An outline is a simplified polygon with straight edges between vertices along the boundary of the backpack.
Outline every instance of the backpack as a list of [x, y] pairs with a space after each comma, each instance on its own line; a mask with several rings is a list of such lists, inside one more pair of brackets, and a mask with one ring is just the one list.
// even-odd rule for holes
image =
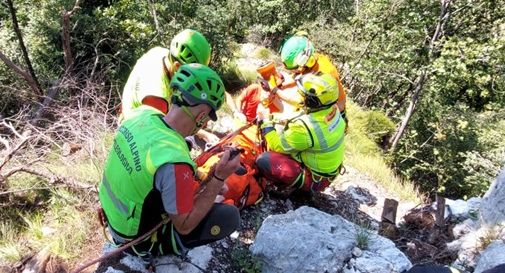
[[259, 203], [263, 197], [264, 182], [259, 179], [257, 174], [258, 172], [255, 165], [255, 161], [257, 157], [261, 152], [260, 146], [257, 142], [257, 128], [254, 124], [238, 129], [235, 134], [230, 137], [225, 137], [221, 142], [198, 157], [195, 161], [200, 172], [207, 174], [212, 170], [212, 168], [219, 160], [218, 154], [223, 151], [225, 146], [231, 144], [244, 150], [240, 155], [240, 160], [242, 165], [246, 170], [244, 175], [231, 174], [225, 181], [228, 191], [223, 195], [224, 199], [223, 203], [234, 205], [240, 209]]

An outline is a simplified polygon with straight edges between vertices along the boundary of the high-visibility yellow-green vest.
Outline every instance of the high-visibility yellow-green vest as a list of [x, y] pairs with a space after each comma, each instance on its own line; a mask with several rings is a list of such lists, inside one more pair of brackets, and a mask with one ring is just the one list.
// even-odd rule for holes
[[[268, 146], [271, 150], [290, 154], [292, 157], [320, 175], [332, 176], [337, 174], [344, 157], [344, 150], [345, 122], [338, 111], [332, 107], [308, 114], [304, 114], [289, 121], [282, 133], [278, 134], [274, 131], [269, 132], [265, 136]], [[330, 117], [329, 121], [326, 117]]]
[[166, 163], [187, 163], [196, 171], [196, 164], [191, 160], [188, 147], [182, 136], [172, 129], [163, 121], [163, 117], [160, 112], [148, 106], [141, 106], [133, 111], [131, 118], [124, 121], [114, 138], [113, 146], [110, 152], [106, 163], [102, 180], [99, 186], [99, 198], [110, 226], [123, 237], [134, 237], [138, 235], [139, 227], [144, 201], [154, 186], [154, 178], [157, 168]]
[[136, 63], [131, 73], [123, 90], [122, 99], [122, 112], [124, 119], [129, 119], [132, 111], [136, 108], [142, 105], [142, 100], [147, 96], [155, 96], [165, 99], [169, 104], [172, 91], [170, 88], [170, 80], [165, 70], [170, 68], [170, 66], [165, 66], [164, 61], [168, 62], [169, 49], [160, 47], [156, 47], [151, 49], [140, 58]]

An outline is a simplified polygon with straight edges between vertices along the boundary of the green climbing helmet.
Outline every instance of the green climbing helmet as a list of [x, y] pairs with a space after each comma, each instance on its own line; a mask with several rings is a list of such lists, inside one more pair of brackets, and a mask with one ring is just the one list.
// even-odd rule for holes
[[315, 63], [315, 49], [313, 44], [307, 37], [301, 36], [293, 36], [284, 42], [281, 48], [281, 59], [287, 69], [295, 69], [306, 66], [311, 68]]
[[200, 32], [190, 29], [185, 29], [176, 35], [172, 40], [170, 46], [170, 53], [172, 57], [183, 64], [194, 63], [200, 63], [206, 65], [210, 64], [211, 53], [211, 49], [210, 45], [204, 36]]
[[176, 104], [186, 104], [189, 106], [194, 106], [200, 104], [208, 104], [212, 109], [209, 115], [212, 120], [217, 120], [216, 111], [223, 105], [225, 88], [222, 81], [216, 72], [207, 66], [197, 63], [190, 63], [181, 66], [174, 75], [171, 81], [170, 86], [173, 91], [173, 102]]

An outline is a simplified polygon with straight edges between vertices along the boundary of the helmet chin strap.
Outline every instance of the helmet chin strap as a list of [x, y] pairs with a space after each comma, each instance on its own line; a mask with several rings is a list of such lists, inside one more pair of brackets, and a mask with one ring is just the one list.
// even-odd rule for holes
[[197, 132], [202, 128], [205, 123], [207, 119], [206, 118], [202, 119], [199, 121], [196, 120], [196, 118], [191, 112], [188, 107], [183, 105], [181, 108], [183, 111], [185, 113], [192, 119], [195, 124], [190, 134], [191, 135], [195, 134]]

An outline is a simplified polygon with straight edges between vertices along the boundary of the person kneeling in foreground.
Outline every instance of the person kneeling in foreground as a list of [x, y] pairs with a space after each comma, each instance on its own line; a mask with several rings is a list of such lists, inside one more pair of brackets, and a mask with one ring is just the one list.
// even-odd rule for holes
[[214, 203], [216, 196], [223, 190], [224, 180], [240, 166], [239, 157], [230, 159], [230, 151], [225, 151], [206, 180], [200, 187], [195, 177], [196, 165], [190, 157], [189, 150], [184, 138], [193, 134], [206, 125], [209, 118], [216, 120], [216, 112], [222, 105], [224, 98], [224, 85], [216, 72], [204, 65], [198, 64], [187, 64], [181, 66], [171, 81], [172, 95], [172, 105], [166, 117], [150, 106], [140, 106], [132, 111], [132, 117], [123, 122], [116, 135], [104, 169], [104, 175], [99, 187], [99, 197], [106, 219], [109, 231], [115, 244], [122, 245], [145, 234], [168, 216], [169, 221], [146, 239], [128, 249], [128, 253], [140, 256], [152, 256], [184, 253], [187, 249], [206, 244], [224, 238], [239, 227], [239, 212], [235, 206]]
[[292, 187], [308, 192], [323, 191], [339, 173], [344, 155], [344, 141], [345, 121], [341, 116], [337, 104], [338, 94], [338, 86], [335, 78], [328, 74], [317, 73], [303, 75], [296, 80], [299, 91], [304, 98], [304, 110], [302, 114], [288, 121], [281, 133], [277, 132], [272, 121], [268, 119], [269, 111], [260, 105], [258, 111], [258, 117], [262, 118], [261, 133], [266, 141], [267, 147], [270, 151], [262, 154], [256, 161], [260, 174], [281, 188]]

